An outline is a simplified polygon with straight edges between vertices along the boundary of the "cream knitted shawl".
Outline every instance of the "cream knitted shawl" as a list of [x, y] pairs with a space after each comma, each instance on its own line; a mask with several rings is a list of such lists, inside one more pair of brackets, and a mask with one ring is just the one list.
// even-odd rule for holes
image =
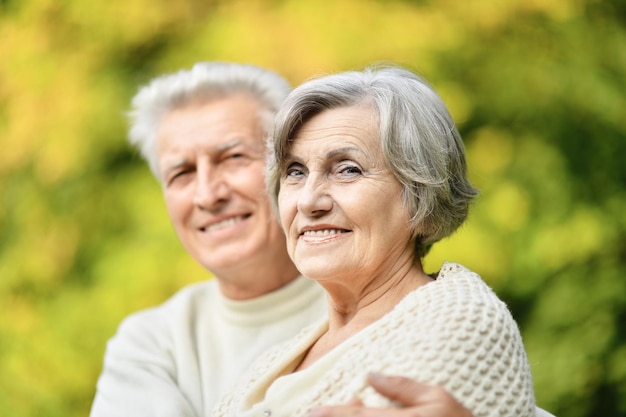
[[[305, 329], [294, 339], [271, 351], [253, 367], [241, 389], [226, 397], [215, 409], [215, 416], [246, 416], [297, 417], [320, 405], [343, 404], [357, 396], [368, 406], [385, 408], [394, 407], [393, 403], [378, 394], [364, 383], [366, 373], [373, 371], [391, 375], [403, 375], [425, 383], [442, 386], [456, 398], [477, 417], [516, 417], [535, 416], [535, 402], [529, 365], [518, 328], [506, 306], [476, 274], [457, 264], [445, 263], [436, 281], [421, 287], [409, 294], [390, 312], [337, 347], [327, 355], [333, 359], [322, 358], [305, 370], [290, 374], [301, 356], [327, 328], [327, 323]], [[306, 383], [294, 384], [296, 392], [285, 392], [285, 383], [279, 392], [278, 399], [272, 384], [280, 385], [282, 378], [304, 378]], [[287, 400], [297, 398], [295, 406], [285, 407], [281, 404]]]

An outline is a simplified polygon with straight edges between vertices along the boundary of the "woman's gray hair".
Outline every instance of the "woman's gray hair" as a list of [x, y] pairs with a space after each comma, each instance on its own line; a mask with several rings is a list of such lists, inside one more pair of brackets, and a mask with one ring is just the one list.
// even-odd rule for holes
[[470, 203], [479, 192], [468, 181], [464, 146], [460, 135], [444, 103], [434, 90], [421, 78], [410, 71], [396, 66], [371, 67], [359, 72], [352, 71], [326, 76], [308, 81], [293, 90], [283, 104], [276, 117], [274, 134], [269, 144], [270, 152], [267, 170], [267, 186], [275, 207], [280, 189], [280, 182], [285, 173], [285, 161], [298, 130], [313, 116], [334, 108], [361, 105], [371, 106], [378, 116], [381, 146], [387, 166], [403, 186], [403, 199], [411, 215], [410, 224], [412, 235], [416, 240], [414, 251], [417, 256], [423, 257], [434, 243], [453, 233], [467, 218]]
[[287, 81], [274, 72], [253, 65], [245, 64], [217, 62], [204, 62], [195, 64], [190, 70], [183, 70], [156, 78], [140, 89], [131, 101], [131, 109], [128, 114], [130, 121], [129, 142], [138, 149], [141, 155], [148, 163], [155, 176], [160, 179], [157, 163], [156, 146], [156, 133], [161, 119], [169, 112], [193, 103], [202, 103], [239, 93], [247, 93], [256, 98], [265, 110], [260, 116], [267, 134], [271, 133], [275, 113], [291, 89]]

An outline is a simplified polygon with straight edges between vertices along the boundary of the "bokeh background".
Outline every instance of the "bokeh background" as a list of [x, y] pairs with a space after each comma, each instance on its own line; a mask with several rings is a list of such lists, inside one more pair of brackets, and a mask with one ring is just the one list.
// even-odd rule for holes
[[127, 146], [125, 110], [137, 87], [156, 75], [188, 67], [199, 60], [221, 60], [254, 63], [280, 72], [294, 85], [314, 75], [356, 68], [375, 62], [395, 62], [412, 68], [427, 78], [446, 101], [466, 141], [471, 177], [482, 192], [468, 223], [458, 234], [434, 247], [426, 262], [432, 271], [444, 260], [458, 261], [479, 272], [508, 304], [520, 325], [532, 365], [538, 403], [559, 416], [626, 416], [626, 3], [622, 0], [224, 0], [0, 0], [0, 416], [87, 416], [106, 343], [125, 314], [161, 302], [187, 283], [212, 278], [184, 254], [167, 219], [158, 185], [137, 155]]

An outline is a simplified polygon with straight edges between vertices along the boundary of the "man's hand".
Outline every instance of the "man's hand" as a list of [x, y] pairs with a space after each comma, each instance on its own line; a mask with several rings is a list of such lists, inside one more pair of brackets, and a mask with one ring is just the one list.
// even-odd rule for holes
[[388, 376], [373, 373], [368, 375], [367, 382], [380, 394], [396, 402], [401, 408], [385, 409], [369, 408], [364, 406], [359, 400], [355, 400], [348, 404], [339, 406], [328, 406], [316, 408], [310, 412], [309, 417], [344, 417], [348, 416], [371, 417], [473, 417], [472, 413], [464, 407], [442, 388], [420, 383], [410, 379], [402, 377]]

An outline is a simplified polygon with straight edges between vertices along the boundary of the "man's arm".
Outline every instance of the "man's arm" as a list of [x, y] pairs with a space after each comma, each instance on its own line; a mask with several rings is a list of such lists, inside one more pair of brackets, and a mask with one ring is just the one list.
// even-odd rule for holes
[[[378, 393], [396, 402], [399, 408], [395, 409], [379, 409], [366, 407], [357, 400], [350, 404], [339, 406], [331, 406], [321, 407], [313, 410], [308, 417], [345, 417], [349, 416], [356, 417], [473, 417], [472, 413], [464, 407], [447, 392], [443, 388], [420, 383], [411, 379], [397, 376], [386, 376], [378, 374], [369, 374], [367, 381]], [[536, 411], [536, 417], [555, 417], [537, 406]]]
[[415, 417], [473, 417], [472, 413], [464, 407], [442, 388], [420, 383], [408, 378], [393, 376], [385, 376], [373, 373], [368, 375], [367, 383], [384, 396], [396, 402], [399, 408], [387, 409], [367, 408], [358, 401], [346, 405], [319, 407], [311, 412], [309, 417], [341, 417], [348, 416], [371, 417], [402, 417], [406, 416]]
[[167, 416], [188, 417], [197, 417], [192, 407], [181, 391], [175, 379], [176, 369], [165, 332], [160, 331], [159, 321], [149, 314], [140, 313], [125, 320], [114, 337], [109, 341], [104, 359], [103, 369], [98, 381], [96, 394], [89, 417], [163, 417]]

